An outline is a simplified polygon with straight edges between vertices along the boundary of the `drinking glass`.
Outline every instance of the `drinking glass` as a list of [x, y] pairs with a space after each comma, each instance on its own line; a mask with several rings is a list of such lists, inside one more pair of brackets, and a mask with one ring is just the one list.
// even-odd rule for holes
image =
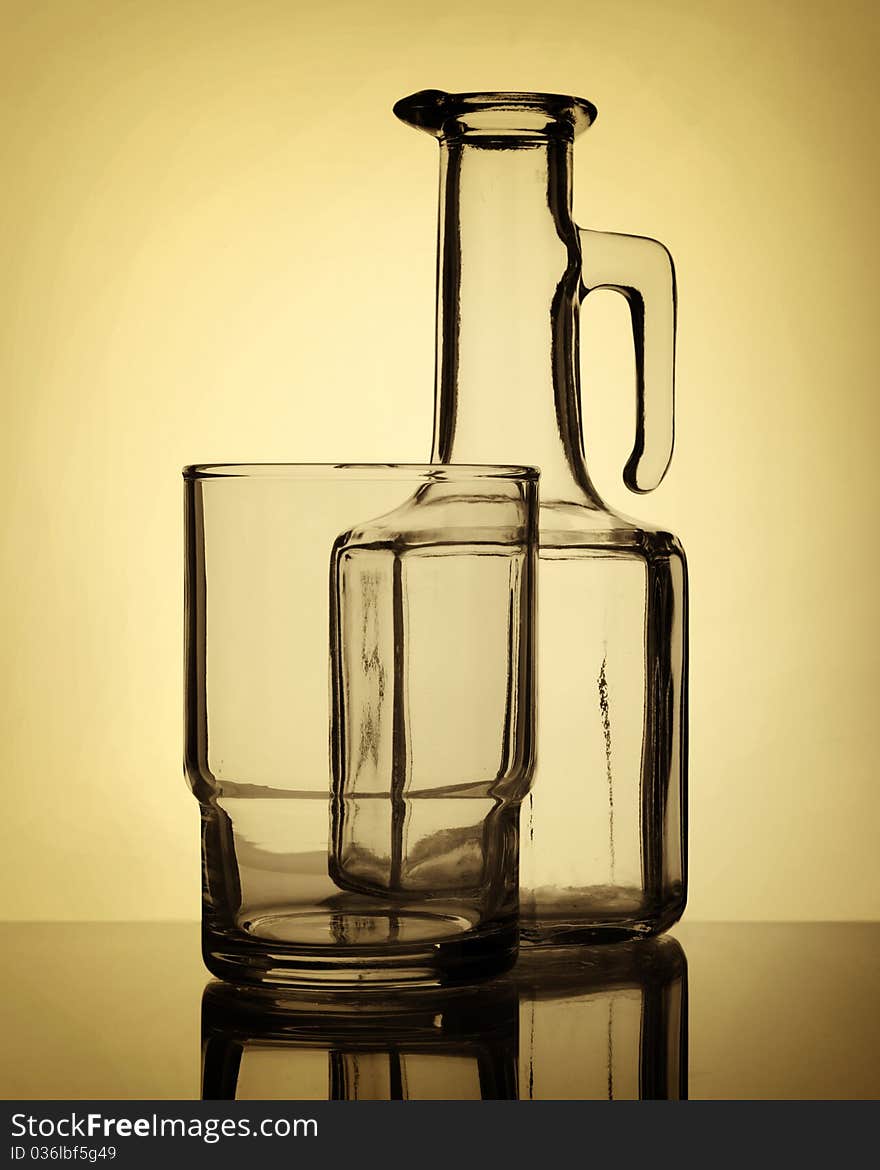
[[205, 465], [186, 467], [186, 775], [202, 810], [203, 956], [212, 974], [238, 982], [335, 986], [443, 984], [494, 974], [512, 963], [517, 947], [519, 806], [529, 787], [534, 760], [534, 649], [537, 471], [521, 467], [350, 465]]

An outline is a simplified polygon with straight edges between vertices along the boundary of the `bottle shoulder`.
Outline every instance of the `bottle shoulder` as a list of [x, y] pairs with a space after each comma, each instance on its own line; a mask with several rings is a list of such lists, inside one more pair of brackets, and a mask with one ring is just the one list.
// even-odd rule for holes
[[617, 552], [632, 552], [649, 556], [674, 555], [684, 559], [684, 549], [678, 537], [667, 529], [613, 511], [606, 506], [564, 501], [548, 501], [540, 504], [540, 543], [542, 552], [586, 550]]
[[436, 552], [446, 546], [451, 551], [483, 545], [495, 547], [504, 546], [522, 550], [528, 542], [529, 514], [517, 484], [504, 482], [485, 490], [476, 491], [453, 484], [432, 484], [421, 487], [388, 512], [359, 522], [341, 534], [335, 543], [337, 554], [346, 550], [383, 547], [402, 553], [423, 551]]

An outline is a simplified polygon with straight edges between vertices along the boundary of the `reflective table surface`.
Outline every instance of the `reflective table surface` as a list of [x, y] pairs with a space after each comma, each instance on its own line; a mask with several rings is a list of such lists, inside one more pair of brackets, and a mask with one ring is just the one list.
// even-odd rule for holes
[[5, 1099], [510, 1099], [679, 1098], [706, 1099], [879, 1098], [880, 1088], [880, 924], [682, 924], [662, 940], [597, 948], [528, 952], [512, 972], [490, 984], [441, 992], [353, 997], [244, 993], [210, 979], [201, 962], [196, 923], [71, 924], [3, 924], [2, 992], [4, 1049], [0, 1094]]

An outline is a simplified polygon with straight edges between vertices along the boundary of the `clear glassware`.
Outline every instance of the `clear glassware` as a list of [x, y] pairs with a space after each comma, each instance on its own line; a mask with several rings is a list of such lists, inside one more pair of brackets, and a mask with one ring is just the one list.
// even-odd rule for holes
[[572, 138], [592, 122], [596, 108], [579, 98], [531, 93], [450, 94], [431, 90], [412, 95], [395, 105], [396, 116], [440, 140], [440, 186], [434, 463], [519, 459], [541, 468], [538, 640], [538, 766], [524, 814], [521, 865], [522, 937], [531, 943], [593, 942], [655, 934], [681, 917], [686, 897], [686, 746], [687, 576], [683, 549], [674, 534], [615, 513], [602, 501], [588, 475], [581, 424], [578, 346], [579, 304], [593, 289], [610, 288], [624, 294], [632, 310], [637, 372], [637, 437], [623, 479], [634, 492], [650, 491], [664, 476], [672, 453], [675, 278], [669, 252], [655, 240], [579, 229], [572, 220]]
[[202, 1001], [202, 1099], [207, 1100], [503, 1100], [516, 1098], [518, 1001], [514, 988], [485, 990], [489, 985], [422, 992], [408, 991], [368, 997], [344, 992], [327, 993], [256, 990], [250, 991], [214, 982], [205, 988]]
[[492, 975], [512, 963], [517, 947], [519, 806], [529, 787], [533, 763], [533, 625], [538, 473], [527, 468], [312, 465], [225, 465], [186, 468], [186, 774], [202, 811], [203, 955], [212, 974], [241, 982], [346, 986], [434, 984]]

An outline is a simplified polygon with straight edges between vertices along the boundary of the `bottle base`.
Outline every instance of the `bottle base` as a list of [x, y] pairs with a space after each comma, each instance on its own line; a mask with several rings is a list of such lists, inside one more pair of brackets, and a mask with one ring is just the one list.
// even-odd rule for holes
[[595, 898], [575, 899], [569, 896], [556, 902], [539, 903], [531, 913], [524, 911], [520, 926], [520, 940], [523, 947], [593, 945], [651, 938], [664, 933], [681, 918], [685, 907], [685, 895], [681, 894], [661, 907], [647, 907], [642, 896], [631, 899], [637, 907], [628, 912], [620, 908], [623, 896], [617, 897], [617, 906], [600, 905]]

